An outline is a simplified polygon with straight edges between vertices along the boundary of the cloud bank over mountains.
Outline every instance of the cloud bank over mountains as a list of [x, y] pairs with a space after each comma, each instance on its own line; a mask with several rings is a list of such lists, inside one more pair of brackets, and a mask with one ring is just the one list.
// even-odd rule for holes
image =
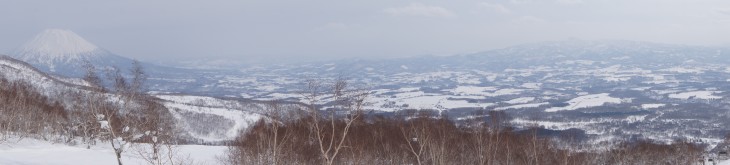
[[160, 61], [171, 58], [206, 59], [234, 59], [246, 61], [280, 61], [286, 59], [293, 61], [331, 59], [357, 57], [361, 58], [398, 57], [422, 55], [448, 55], [469, 53], [527, 43], [576, 38], [589, 40], [612, 39], [634, 40], [678, 44], [724, 46], [730, 43], [730, 12], [730, 2], [718, 0], [690, 1], [682, 0], [647, 0], [643, 1], [615, 0], [527, 0], [403, 1], [399, 0], [347, 1], [322, 0], [306, 1], [232, 1], [216, 0], [203, 2], [165, 0], [152, 2], [139, 0], [110, 2], [75, 0], [62, 1], [14, 1], [0, 7], [0, 21], [5, 22], [1, 32], [0, 51], [6, 53], [44, 29], [57, 28], [72, 30], [100, 46], [123, 55], [143, 60]]

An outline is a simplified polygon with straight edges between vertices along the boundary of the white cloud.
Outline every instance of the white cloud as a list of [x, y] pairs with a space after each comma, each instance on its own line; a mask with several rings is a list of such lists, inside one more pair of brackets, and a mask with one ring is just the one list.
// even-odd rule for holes
[[318, 29], [323, 30], [341, 30], [348, 29], [350, 26], [346, 24], [338, 22], [331, 22], [326, 24], [325, 24]]
[[725, 8], [721, 9], [717, 9], [717, 12], [724, 15], [730, 15], [730, 8]]
[[516, 23], [530, 23], [528, 24], [537, 23], [543, 23], [547, 22], [547, 21], [541, 18], [533, 16], [523, 16], [515, 20]]
[[730, 23], [730, 17], [727, 16], [730, 16], [730, 8], [721, 8], [716, 10], [717, 16], [715, 16], [714, 22], [723, 24], [727, 24]]
[[556, 0], [552, 1], [528, 0], [509, 0], [510, 3], [515, 4], [528, 4], [545, 3], [543, 2], [552, 3], [565, 4], [569, 5], [574, 4], [580, 4], [584, 2], [584, 0]]
[[558, 3], [565, 4], [578, 4], [583, 3], [583, 0], [557, 0]]
[[388, 14], [397, 15], [420, 16], [431, 17], [453, 17], [457, 15], [454, 13], [442, 7], [436, 6], [431, 6], [417, 3], [413, 3], [407, 6], [401, 7], [388, 8], [383, 11]]
[[508, 1], [514, 4], [522, 4], [533, 3], [536, 1], [534, 0], [510, 0]]
[[511, 10], [504, 6], [505, 5], [499, 4], [494, 4], [486, 2], [480, 2], [478, 5], [479, 7], [492, 11], [500, 13], [511, 13]]

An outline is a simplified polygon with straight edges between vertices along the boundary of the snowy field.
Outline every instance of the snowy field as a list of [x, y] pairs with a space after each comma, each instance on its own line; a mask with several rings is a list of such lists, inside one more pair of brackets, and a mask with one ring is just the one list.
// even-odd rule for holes
[[[45, 141], [30, 139], [24, 139], [19, 141], [15, 140], [4, 141], [0, 142], [0, 164], [5, 165], [98, 165], [117, 164], [116, 158], [113, 150], [104, 143], [93, 146], [89, 150], [82, 146], [71, 146], [64, 144], [52, 143]], [[176, 159], [187, 163], [204, 165], [221, 164], [217, 159], [226, 152], [227, 147], [221, 146], [184, 145], [175, 146], [174, 152]], [[138, 153], [134, 147], [130, 147], [122, 156], [124, 164], [136, 165], [141, 164], [148, 164]]]
[[622, 102], [623, 101], [619, 98], [610, 97], [608, 93], [602, 93], [600, 94], [595, 94], [582, 96], [572, 99], [567, 102], [570, 105], [563, 107], [554, 107], [544, 110], [547, 112], [554, 112], [566, 110], [576, 110], [576, 109], [593, 107], [602, 106], [608, 103], [618, 104]]
[[654, 109], [666, 106], [666, 104], [642, 104], [641, 107], [643, 109]]
[[685, 92], [681, 93], [671, 94], [668, 96], [669, 98], [678, 99], [682, 99], [684, 100], [692, 98], [709, 100], [710, 99], [723, 99], [721, 98], [723, 97], [714, 95], [712, 94], [721, 93], [718, 91], [691, 91], [689, 92]]

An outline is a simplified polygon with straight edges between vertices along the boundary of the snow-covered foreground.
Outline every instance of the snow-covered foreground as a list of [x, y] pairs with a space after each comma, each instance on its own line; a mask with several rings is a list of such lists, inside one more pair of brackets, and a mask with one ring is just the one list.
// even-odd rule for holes
[[[91, 149], [87, 149], [83, 146], [71, 146], [64, 144], [55, 144], [45, 141], [30, 139], [24, 139], [20, 141], [12, 141], [14, 140], [0, 142], [0, 164], [7, 165], [94, 165], [117, 164], [113, 150], [105, 145], [106, 143], [91, 147]], [[194, 164], [220, 164], [218, 159], [228, 148], [224, 146], [181, 145], [174, 147], [177, 159]], [[138, 152], [133, 148], [129, 148], [123, 155], [123, 163], [132, 165], [141, 164], [147, 164], [145, 160], [137, 154]]]

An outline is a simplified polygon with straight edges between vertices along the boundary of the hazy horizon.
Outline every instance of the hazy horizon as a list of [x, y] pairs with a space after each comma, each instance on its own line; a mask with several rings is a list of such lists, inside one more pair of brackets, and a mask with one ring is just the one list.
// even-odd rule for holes
[[269, 63], [274, 62], [321, 61], [356, 58], [375, 59], [429, 55], [441, 56], [463, 54], [492, 50], [522, 44], [572, 39], [591, 40], [628, 40], [687, 45], [726, 46], [730, 43], [730, 15], [730, 2], [717, 0], [699, 1], [673, 0], [618, 1], [598, 0], [549, 0], [545, 1], [527, 0], [492, 1], [375, 1], [345, 2], [326, 0], [299, 2], [241, 1], [227, 1], [219, 0], [200, 3], [193, 1], [138, 1], [108, 2], [81, 0], [59, 2], [55, 1], [14, 1], [0, 7], [0, 21], [5, 22], [0, 34], [0, 51], [6, 53], [22, 44], [44, 29], [56, 28], [74, 31], [96, 45], [123, 56], [153, 62], [172, 58], [179, 60], [211, 59]]

